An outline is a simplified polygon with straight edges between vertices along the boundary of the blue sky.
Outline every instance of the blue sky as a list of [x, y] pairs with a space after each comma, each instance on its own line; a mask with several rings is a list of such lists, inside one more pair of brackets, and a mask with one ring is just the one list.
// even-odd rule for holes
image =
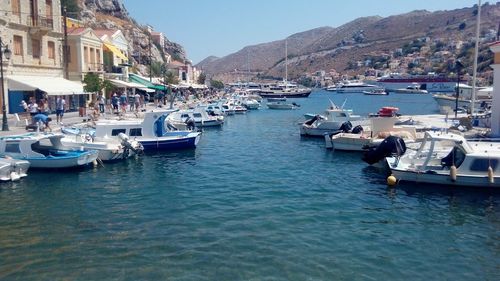
[[[211, 55], [221, 57], [237, 51], [246, 46], [283, 39], [292, 34], [323, 26], [337, 27], [359, 17], [379, 15], [384, 17], [423, 9], [431, 11], [448, 10], [473, 6], [478, 0], [348, 0], [344, 1], [328, 0], [179, 0], [123, 0], [129, 14], [141, 24], [150, 24], [158, 31], [164, 32], [169, 40], [179, 43], [185, 48], [189, 59], [196, 63]], [[488, 1], [494, 3], [497, 1]]]

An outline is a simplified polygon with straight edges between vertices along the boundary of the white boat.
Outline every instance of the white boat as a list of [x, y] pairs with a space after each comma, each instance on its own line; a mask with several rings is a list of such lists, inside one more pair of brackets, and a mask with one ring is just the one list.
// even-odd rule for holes
[[409, 85], [405, 88], [399, 88], [391, 90], [392, 92], [400, 94], [426, 94], [429, 92], [426, 90], [421, 88], [421, 85], [416, 83], [411, 83], [413, 84]]
[[[456, 106], [460, 109], [470, 110], [471, 105], [472, 101], [472, 87], [461, 83], [459, 87], [460, 93], [457, 101], [456, 95], [442, 94], [434, 94], [433, 97], [437, 103], [440, 109], [440, 112], [444, 114], [449, 113], [453, 113]], [[493, 87], [485, 87], [477, 89], [476, 94], [474, 107], [476, 111], [483, 111], [491, 104], [492, 100]]]
[[294, 103], [288, 103], [285, 101], [276, 101], [272, 102], [267, 102], [266, 104], [269, 109], [289, 110], [291, 110], [296, 109], [300, 107], [298, 104]]
[[29, 161], [23, 160], [13, 159], [9, 157], [2, 157], [0, 160], [0, 181], [14, 181], [18, 180], [23, 177], [27, 176], [27, 172], [30, 166]]
[[224, 121], [224, 116], [210, 116], [203, 107], [198, 107], [188, 110], [182, 110], [168, 114], [167, 120], [171, 122], [176, 128], [178, 124], [183, 125], [189, 119], [194, 120], [196, 127], [210, 127], [219, 126], [223, 125]]
[[321, 115], [317, 115], [311, 119], [304, 122], [300, 125], [300, 134], [304, 135], [322, 137], [326, 134], [329, 134], [338, 131], [344, 123], [351, 122], [354, 126], [359, 125], [366, 125], [368, 121], [362, 121], [363, 118], [361, 116], [353, 114], [352, 109], [345, 109], [343, 106], [341, 107], [336, 106], [331, 100], [331, 106]]
[[388, 95], [388, 92], [384, 90], [386, 89], [380, 88], [375, 89], [362, 91], [364, 93], [362, 94], [369, 95]]
[[340, 83], [336, 86], [334, 90], [338, 93], [361, 93], [365, 91], [372, 91], [382, 89], [380, 86], [368, 84], [367, 83], [359, 82], [343, 81], [345, 82]]
[[255, 110], [260, 108], [260, 104], [257, 100], [248, 98], [244, 98], [243, 100], [242, 98], [241, 104], [246, 108], [250, 110]]
[[475, 188], [494, 187], [500, 187], [500, 142], [482, 142], [468, 141], [463, 137], [456, 134], [446, 133], [426, 132], [425, 137], [419, 149], [414, 152], [408, 151], [402, 156], [398, 157], [387, 157], [386, 161], [394, 177], [400, 181], [435, 184], [439, 184], [451, 186], [474, 186]]
[[179, 130], [168, 128], [167, 116], [176, 110], [161, 110], [157, 109], [143, 113], [145, 118], [141, 119], [107, 120], [102, 120], [95, 123], [95, 136], [104, 138], [117, 136], [121, 133], [125, 134], [141, 143], [145, 150], [170, 150], [195, 148], [199, 141], [201, 133], [192, 131]]
[[391, 73], [391, 74], [381, 77], [377, 79], [376, 84], [384, 88], [388, 91], [391, 91], [395, 89], [405, 88], [413, 83], [417, 83], [424, 86], [427, 91], [436, 92], [453, 92], [456, 85], [456, 78], [448, 77], [439, 74], [431, 73], [424, 75], [412, 75], [396, 73]]
[[414, 126], [397, 126], [393, 125], [398, 121], [398, 118], [392, 117], [375, 117], [369, 119], [370, 123], [368, 130], [364, 130], [358, 133], [347, 132], [349, 133], [342, 132], [334, 135], [328, 134], [324, 134], [326, 148], [331, 149], [349, 151], [364, 151], [370, 147], [377, 146], [387, 137], [391, 135], [401, 137], [406, 142], [413, 142], [418, 139], [416, 129]]
[[74, 128], [63, 128], [60, 130], [66, 135], [61, 141], [65, 146], [76, 148], [83, 147], [86, 149], [98, 151], [98, 158], [103, 161], [114, 161], [126, 159], [132, 156], [141, 154], [143, 150], [142, 146], [138, 141], [130, 139], [126, 134], [121, 133], [114, 137], [105, 137], [103, 138], [95, 137], [95, 129], [72, 127]]
[[16, 159], [27, 160], [32, 168], [66, 168], [84, 166], [95, 162], [99, 153], [95, 150], [77, 149], [66, 146], [61, 143], [61, 139], [64, 138], [64, 134], [46, 133], [32, 133], [23, 135], [0, 137], [0, 154]]

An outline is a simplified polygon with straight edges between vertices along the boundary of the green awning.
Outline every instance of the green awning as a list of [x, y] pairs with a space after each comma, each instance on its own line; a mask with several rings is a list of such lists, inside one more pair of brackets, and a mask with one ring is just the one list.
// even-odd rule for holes
[[163, 85], [161, 85], [155, 84], [140, 76], [135, 74], [129, 74], [129, 81], [142, 84], [143, 85], [148, 88], [157, 90], [162, 91], [166, 91], [167, 88]]

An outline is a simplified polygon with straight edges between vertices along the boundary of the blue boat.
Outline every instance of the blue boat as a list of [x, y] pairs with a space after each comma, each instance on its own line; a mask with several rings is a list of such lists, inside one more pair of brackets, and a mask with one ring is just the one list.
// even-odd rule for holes
[[84, 166], [95, 162], [99, 153], [95, 150], [91, 150], [79, 149], [68, 147], [62, 144], [60, 139], [64, 138], [64, 134], [47, 133], [32, 133], [23, 135], [0, 137], [0, 154], [14, 159], [27, 160], [32, 168], [42, 168], [46, 169], [59, 168], [67, 168]]
[[141, 143], [145, 150], [166, 150], [189, 149], [195, 148], [198, 143], [201, 136], [200, 132], [185, 130], [177, 130], [170, 126], [166, 119], [168, 115], [175, 110], [154, 110], [149, 112], [145, 112], [143, 119], [133, 118], [135, 119], [109, 120], [104, 120], [95, 123], [95, 137], [109, 137], [116, 136], [121, 133], [128, 135], [132, 139]]

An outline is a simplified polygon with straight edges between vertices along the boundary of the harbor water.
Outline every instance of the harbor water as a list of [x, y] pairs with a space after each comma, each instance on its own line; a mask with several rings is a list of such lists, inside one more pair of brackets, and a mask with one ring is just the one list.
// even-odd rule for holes
[[476, 188], [456, 188], [405, 184], [389, 190], [385, 183], [386, 173], [362, 163], [360, 154], [326, 151], [323, 140], [300, 137], [297, 123], [303, 120], [303, 113], [320, 113], [329, 106], [329, 99], [338, 104], [353, 109], [356, 114], [375, 113], [381, 106], [397, 106], [403, 114], [437, 113], [437, 106], [430, 95], [365, 96], [361, 94], [337, 94], [317, 90], [309, 98], [293, 100], [302, 106], [297, 110], [282, 111], [263, 108], [246, 114], [227, 117], [222, 129], [205, 129], [196, 151], [149, 153], [139, 158], [78, 171], [50, 172], [30, 170], [28, 176], [20, 181], [0, 184], [0, 280], [400, 280], [404, 279], [435, 280], [500, 280], [500, 196], [498, 192]]

